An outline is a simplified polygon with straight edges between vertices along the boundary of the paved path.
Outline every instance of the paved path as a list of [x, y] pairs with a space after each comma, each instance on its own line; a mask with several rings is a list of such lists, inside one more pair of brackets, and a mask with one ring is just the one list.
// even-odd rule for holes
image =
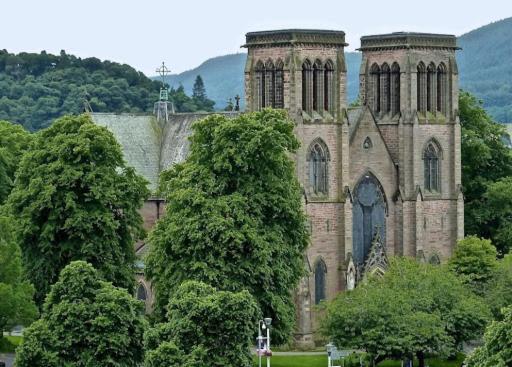
[[4, 362], [6, 363], [6, 367], [12, 367], [14, 362], [14, 354], [0, 354], [0, 361]]

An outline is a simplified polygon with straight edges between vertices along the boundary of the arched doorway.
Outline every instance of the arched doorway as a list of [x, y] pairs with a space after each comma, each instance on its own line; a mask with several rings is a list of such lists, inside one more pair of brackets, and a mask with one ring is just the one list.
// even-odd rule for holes
[[353, 192], [353, 257], [355, 265], [360, 271], [369, 254], [372, 242], [378, 231], [380, 236], [380, 241], [384, 247], [386, 243], [386, 200], [383, 188], [380, 183], [374, 175], [368, 172], [360, 179]]

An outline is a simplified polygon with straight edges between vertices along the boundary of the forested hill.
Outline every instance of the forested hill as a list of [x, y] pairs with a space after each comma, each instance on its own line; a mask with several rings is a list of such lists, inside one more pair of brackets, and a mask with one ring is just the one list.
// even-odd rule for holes
[[490, 24], [472, 31], [459, 37], [458, 43], [463, 49], [458, 55], [457, 59], [459, 68], [460, 82], [461, 87], [475, 94], [484, 101], [484, 106], [499, 122], [512, 122], [512, 69], [511, 65], [512, 55], [512, 17]]
[[128, 65], [91, 58], [82, 59], [62, 52], [57, 56], [43, 52], [39, 54], [29, 53], [12, 54], [0, 49], [0, 119], [18, 123], [33, 131], [48, 126], [55, 118], [65, 114], [80, 113], [89, 108], [96, 112], [138, 112], [151, 111], [159, 95], [160, 83], [152, 80]]
[[[460, 87], [476, 94], [478, 98], [483, 99], [485, 108], [500, 122], [512, 122], [512, 68], [509, 63], [512, 58], [512, 17], [477, 29], [459, 37], [458, 43], [464, 50], [457, 52], [460, 80]], [[226, 105], [227, 99], [238, 94], [243, 97], [243, 75], [246, 58], [246, 53], [241, 53], [213, 58], [206, 61], [197, 68], [170, 77], [170, 84], [174, 86], [183, 85], [187, 93], [191, 92], [195, 76], [199, 74], [203, 77], [206, 87], [207, 95], [215, 101], [218, 109]], [[361, 58], [361, 54], [357, 52], [346, 52], [346, 58], [348, 73], [348, 96], [349, 102], [357, 98], [358, 90], [358, 76]]]

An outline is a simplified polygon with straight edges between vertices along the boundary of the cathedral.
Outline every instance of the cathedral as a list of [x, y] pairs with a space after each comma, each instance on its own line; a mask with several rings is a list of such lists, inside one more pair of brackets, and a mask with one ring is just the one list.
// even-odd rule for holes
[[[295, 292], [297, 324], [295, 337], [298, 343], [312, 345], [318, 323], [318, 312], [315, 305], [355, 286], [367, 274], [385, 271], [389, 256], [400, 255], [415, 257], [420, 261], [440, 263], [450, 256], [457, 240], [463, 237], [463, 198], [461, 190], [461, 136], [458, 114], [458, 72], [455, 58], [456, 38], [451, 35], [400, 32], [382, 35], [365, 36], [361, 38], [362, 61], [359, 73], [359, 100], [352, 106], [348, 106], [346, 93], [345, 33], [341, 31], [291, 29], [247, 33], [245, 47], [248, 51], [245, 73], [245, 95], [247, 112], [269, 107], [286, 109], [295, 124], [295, 132], [302, 145], [294, 157], [297, 176], [303, 188], [303, 206], [308, 216], [311, 240], [305, 259], [307, 274]], [[122, 146], [127, 162], [150, 182], [151, 188], [155, 190], [159, 172], [186, 158], [191, 124], [205, 114], [170, 114], [157, 127], [153, 116], [101, 114], [92, 114], [95, 122], [110, 129]], [[165, 202], [155, 196], [147, 201], [142, 211], [148, 229], [165, 212]], [[150, 285], [144, 278], [141, 261], [137, 295], [150, 309], [153, 296]], [[142, 242], [135, 247], [141, 257], [148, 249]]]

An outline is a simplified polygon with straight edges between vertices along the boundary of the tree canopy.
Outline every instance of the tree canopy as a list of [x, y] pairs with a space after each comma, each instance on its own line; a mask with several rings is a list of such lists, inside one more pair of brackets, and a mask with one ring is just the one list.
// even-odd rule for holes
[[168, 305], [167, 310], [166, 322], [157, 325], [146, 333], [145, 340], [146, 354], [145, 367], [177, 367], [188, 366], [239, 367], [248, 367], [252, 365], [252, 359], [250, 348], [254, 331], [254, 326], [258, 320], [259, 310], [253, 298], [248, 291], [235, 292], [219, 291], [212, 287], [203, 283], [195, 281], [187, 281], [180, 286]]
[[37, 308], [33, 302], [34, 288], [27, 282], [23, 280], [21, 258], [20, 250], [14, 239], [14, 231], [11, 219], [0, 215], [0, 340], [3, 336], [2, 332], [18, 324], [27, 325], [37, 317]]
[[415, 354], [422, 364], [426, 354], [453, 355], [461, 343], [479, 336], [490, 317], [489, 311], [483, 300], [465, 288], [458, 278], [445, 267], [427, 264], [421, 264], [412, 259], [393, 258], [387, 272], [381, 277], [373, 276], [353, 290], [339, 294], [336, 299], [327, 305], [327, 314], [322, 324], [324, 333], [340, 347], [366, 350], [378, 362], [386, 358], [398, 358], [411, 357]]
[[193, 91], [192, 98], [194, 102], [197, 106], [198, 110], [207, 111], [213, 111], [213, 107], [215, 102], [207, 98], [206, 89], [202, 77], [199, 75], [197, 75], [193, 87]]
[[110, 283], [102, 281], [99, 273], [89, 264], [82, 261], [73, 261], [63, 269], [57, 282], [53, 285], [44, 305], [42, 317], [25, 330], [23, 342], [17, 350], [16, 366], [21, 367], [103, 366], [118, 367], [139, 366], [143, 359], [143, 335], [145, 328], [145, 322], [142, 315], [142, 303], [136, 300], [124, 289], [116, 288]]
[[20, 126], [4, 121], [0, 121], [0, 206], [4, 203], [12, 188], [14, 180], [14, 176], [21, 158], [23, 154], [30, 146], [33, 136]]
[[509, 367], [512, 363], [512, 307], [503, 308], [503, 321], [493, 321], [488, 327], [484, 336], [484, 345], [478, 348], [468, 357], [467, 362], [468, 367]]
[[[462, 127], [461, 145], [462, 179], [465, 201], [465, 230], [468, 235], [475, 235], [479, 237], [491, 239], [501, 254], [505, 254], [512, 241], [512, 232], [509, 238], [507, 229], [512, 223], [512, 204], [508, 204], [511, 199], [504, 203], [498, 201], [499, 190], [509, 190], [510, 180], [505, 178], [512, 176], [512, 156], [509, 148], [504, 145], [502, 138], [505, 132], [503, 126], [494, 122], [483, 108], [481, 103], [472, 95], [466, 92], [461, 92], [459, 97], [460, 119]], [[495, 183], [504, 178], [501, 184]]]
[[7, 202], [7, 209], [17, 220], [17, 232], [28, 278], [36, 287], [36, 300], [40, 304], [49, 290], [49, 286], [56, 281], [60, 270], [73, 260], [86, 260], [95, 266], [105, 278], [120, 286], [131, 289], [134, 284], [133, 276], [134, 256], [133, 243], [143, 236], [142, 219], [138, 211], [147, 195], [146, 182], [124, 163], [120, 147], [111, 133], [105, 128], [95, 125], [87, 115], [64, 117], [58, 120], [49, 128], [38, 133], [32, 148], [24, 156], [18, 169], [16, 182]]
[[491, 309], [496, 319], [500, 319], [502, 315], [501, 311], [503, 307], [512, 306], [512, 254], [508, 254], [502, 259], [498, 261], [496, 270], [494, 271], [494, 275], [489, 284], [486, 291], [485, 298]]
[[304, 253], [309, 239], [301, 199], [301, 192], [289, 154], [298, 148], [299, 144], [293, 132], [293, 125], [284, 111], [265, 110], [260, 112], [245, 114], [233, 119], [219, 115], [212, 115], [194, 124], [189, 156], [184, 163], [176, 165], [161, 175], [161, 189], [167, 200], [166, 214], [157, 224], [149, 238], [150, 250], [147, 259], [146, 274], [151, 280], [156, 293], [156, 313], [163, 317], [165, 307], [183, 281], [193, 279], [210, 284], [221, 290], [239, 291], [247, 288], [256, 299], [264, 316], [275, 320], [273, 334], [277, 344], [286, 341], [294, 326], [294, 305], [292, 295], [304, 271]]

